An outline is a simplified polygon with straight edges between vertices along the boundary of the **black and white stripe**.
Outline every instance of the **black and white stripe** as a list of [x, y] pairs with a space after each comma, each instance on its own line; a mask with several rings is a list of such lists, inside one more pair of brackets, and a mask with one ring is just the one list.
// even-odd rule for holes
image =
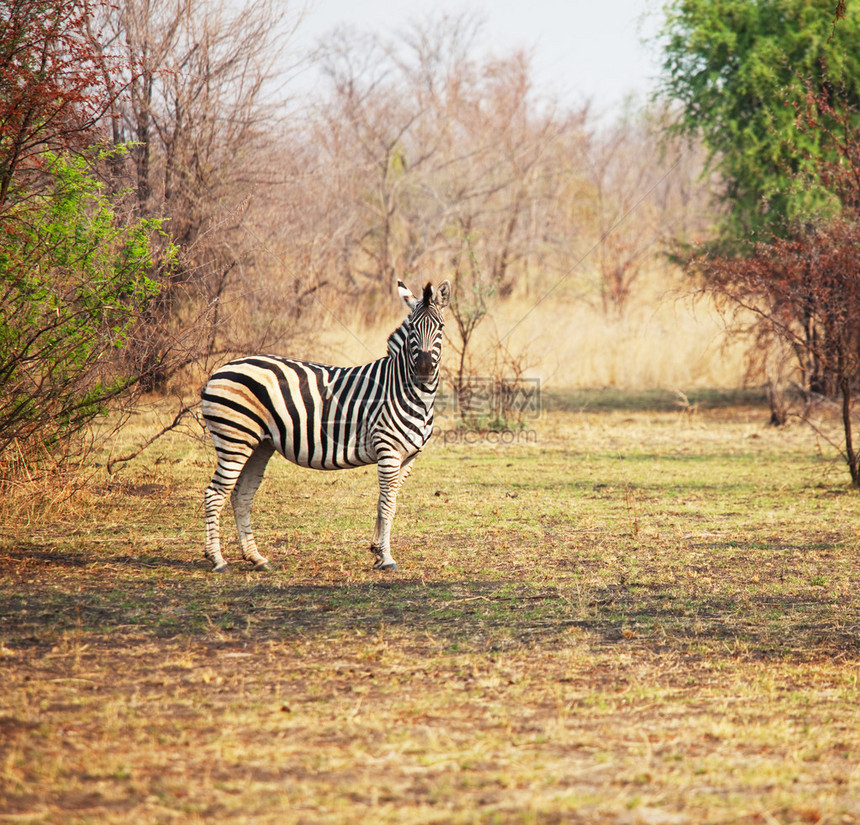
[[202, 393], [202, 414], [213, 441], [219, 463], [205, 494], [206, 534], [205, 555], [218, 573], [228, 568], [220, 549], [220, 516], [228, 494], [234, 510], [243, 557], [257, 569], [267, 569], [268, 561], [257, 550], [250, 524], [251, 505], [270, 457], [276, 451], [299, 466], [327, 470], [378, 464], [379, 499], [371, 549], [376, 554], [375, 568], [396, 569], [389, 545], [397, 493], [431, 434], [442, 347], [443, 312], [450, 299], [450, 282], [444, 281], [435, 289], [428, 283], [419, 300], [399, 281], [397, 289], [410, 311], [404, 323], [388, 338], [388, 356], [358, 367], [336, 367], [265, 355], [238, 358], [213, 373]]

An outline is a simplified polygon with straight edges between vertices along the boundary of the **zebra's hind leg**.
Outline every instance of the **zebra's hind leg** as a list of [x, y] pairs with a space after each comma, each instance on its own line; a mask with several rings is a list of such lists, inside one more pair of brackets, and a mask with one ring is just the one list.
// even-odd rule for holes
[[268, 462], [274, 451], [271, 441], [265, 440], [260, 443], [246, 462], [232, 492], [231, 501], [235, 517], [243, 560], [251, 562], [254, 570], [270, 570], [269, 561], [259, 553], [252, 531], [250, 520], [250, 513], [254, 497], [261, 482]]
[[228, 566], [221, 552], [220, 541], [220, 516], [230, 488], [224, 486], [213, 479], [204, 494], [206, 531], [205, 556], [212, 564], [212, 571], [221, 573], [227, 571]]
[[205, 557], [211, 562], [213, 572], [224, 573], [229, 569], [221, 551], [220, 532], [221, 514], [228, 495], [232, 493], [246, 463], [255, 450], [251, 444], [244, 444], [232, 439], [213, 434], [213, 440], [216, 450], [218, 463], [212, 479], [204, 494], [206, 532]]

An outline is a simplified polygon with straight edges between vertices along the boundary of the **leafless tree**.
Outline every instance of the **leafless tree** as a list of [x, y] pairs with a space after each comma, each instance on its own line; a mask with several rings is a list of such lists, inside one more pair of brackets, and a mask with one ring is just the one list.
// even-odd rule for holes
[[314, 170], [313, 182], [303, 176], [300, 187], [313, 192], [314, 204], [302, 199], [296, 186], [295, 201], [308, 204], [302, 211], [316, 223], [291, 234], [316, 255], [314, 273], [326, 267], [325, 281], [367, 301], [368, 312], [377, 312], [379, 294], [387, 294], [394, 277], [419, 272], [429, 277], [451, 277], [453, 285], [451, 342], [459, 367], [450, 375], [458, 394], [466, 392], [474, 367], [470, 352], [475, 332], [496, 303], [520, 289], [525, 294], [546, 271], [565, 266], [580, 214], [558, 198], [583, 189], [573, 181], [580, 175], [585, 113], [563, 112], [550, 100], [541, 100], [532, 87], [529, 54], [517, 53], [495, 59], [481, 52], [482, 21], [469, 15], [422, 20], [392, 41], [344, 29], [329, 36], [322, 51], [322, 69], [328, 85], [314, 113], [312, 145], [305, 143], [306, 170]]
[[659, 253], [666, 251], [666, 245], [699, 229], [699, 217], [703, 203], [697, 182], [701, 169], [701, 157], [695, 145], [661, 141], [660, 113], [638, 111], [627, 113], [617, 121], [597, 129], [592, 137], [589, 163], [597, 237], [594, 264], [598, 274], [598, 286], [602, 311], [609, 316], [621, 317], [638, 281]]
[[[173, 369], [209, 353], [264, 345], [266, 326], [240, 331], [229, 319], [244, 320], [241, 299], [254, 287], [252, 275], [269, 265], [246, 224], [249, 203], [269, 181], [256, 159], [277, 122], [275, 103], [285, 99], [283, 83], [291, 67], [284, 63], [283, 49], [298, 19], [289, 7], [274, 0], [234, 4], [224, 0], [127, 0], [91, 29], [103, 52], [119, 57], [127, 72], [109, 80], [125, 92], [116, 96], [112, 124], [112, 141], [131, 144], [129, 168], [114, 169], [119, 187], [131, 183], [136, 192], [136, 209], [139, 216], [165, 216], [167, 229], [182, 251], [177, 266], [173, 267], [142, 334], [151, 343], [145, 350], [164, 367], [160, 370], [148, 364], [147, 374], [154, 375], [154, 386], [166, 381]], [[162, 339], [159, 348], [150, 346], [155, 338]]]

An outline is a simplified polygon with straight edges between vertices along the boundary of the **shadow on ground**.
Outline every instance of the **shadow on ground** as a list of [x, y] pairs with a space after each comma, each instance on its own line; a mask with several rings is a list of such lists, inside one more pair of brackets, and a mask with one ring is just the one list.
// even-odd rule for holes
[[584, 634], [595, 644], [645, 647], [652, 651], [706, 651], [709, 656], [744, 654], [759, 657], [826, 658], [860, 653], [860, 618], [825, 587], [799, 594], [747, 593], [686, 583], [669, 586], [631, 582], [590, 586], [572, 576], [569, 583], [545, 586], [517, 581], [418, 580], [396, 573], [384, 579], [349, 583], [294, 583], [284, 571], [253, 575], [240, 570], [218, 577], [205, 572], [200, 562], [118, 555], [104, 559], [30, 545], [11, 548], [0, 554], [0, 636], [8, 648], [51, 645], [59, 634], [75, 631], [103, 636], [104, 645], [128, 632], [153, 638], [195, 637], [242, 640], [246, 642], [328, 639], [346, 632], [373, 634], [386, 627], [414, 639], [432, 640], [433, 649], [486, 652], [536, 645], [551, 648], [569, 643], [571, 629]]

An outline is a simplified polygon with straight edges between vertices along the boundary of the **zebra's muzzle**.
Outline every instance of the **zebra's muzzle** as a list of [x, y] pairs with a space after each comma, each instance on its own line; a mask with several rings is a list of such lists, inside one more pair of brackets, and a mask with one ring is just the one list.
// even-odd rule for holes
[[431, 379], [435, 372], [435, 363], [431, 352], [427, 351], [420, 351], [416, 359], [415, 366], [416, 374], [420, 380], [425, 381]]

